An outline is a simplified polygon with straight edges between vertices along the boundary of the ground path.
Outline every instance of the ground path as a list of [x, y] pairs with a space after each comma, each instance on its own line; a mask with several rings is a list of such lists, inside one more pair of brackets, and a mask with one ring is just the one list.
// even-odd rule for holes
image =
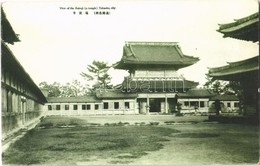
[[95, 115], [97, 116], [77, 116], [77, 118], [83, 119], [88, 121], [88, 123], [99, 123], [102, 125], [104, 125], [106, 123], [112, 123], [127, 122], [132, 125], [136, 123], [140, 123], [145, 122], [143, 123], [148, 124], [152, 122], [159, 122], [159, 124], [165, 124], [165, 122], [175, 122], [180, 123], [199, 122], [203, 122], [207, 120], [208, 120], [208, 116], [189, 116], [191, 115], [177, 117], [172, 115], [106, 115], [108, 116], [100, 115], [101, 116]]

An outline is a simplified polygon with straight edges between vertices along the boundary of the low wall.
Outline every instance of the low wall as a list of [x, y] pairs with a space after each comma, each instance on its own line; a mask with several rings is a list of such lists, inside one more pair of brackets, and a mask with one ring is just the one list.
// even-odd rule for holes
[[39, 111], [30, 111], [32, 112], [27, 112], [23, 114], [21, 113], [8, 113], [2, 114], [2, 137], [4, 137], [10, 133], [11, 133], [15, 130], [27, 125], [33, 120], [41, 116], [41, 112]]
[[3, 135], [15, 128], [19, 126], [18, 122], [19, 118], [20, 115], [18, 114], [13, 114], [11, 113], [7, 115], [2, 115], [2, 133]]

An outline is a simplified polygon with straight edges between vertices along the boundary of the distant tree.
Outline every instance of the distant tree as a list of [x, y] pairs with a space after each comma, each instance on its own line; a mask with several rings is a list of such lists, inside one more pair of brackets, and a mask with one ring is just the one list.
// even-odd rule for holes
[[220, 95], [223, 94], [228, 94], [237, 95], [239, 98], [242, 94], [242, 90], [240, 83], [236, 81], [227, 81], [217, 80], [212, 77], [211, 78], [207, 72], [206, 76], [206, 80], [207, 80], [205, 84], [204, 83], [204, 87], [210, 90], [215, 93]]
[[49, 84], [46, 82], [41, 82], [39, 85], [39, 87], [44, 89], [48, 90], [48, 97], [60, 97], [61, 95], [61, 85], [59, 83], [55, 82], [51, 84]]
[[96, 90], [97, 89], [108, 89], [112, 87], [112, 85], [110, 85], [111, 81], [111, 78], [109, 74], [108, 73], [109, 68], [110, 70], [110, 66], [106, 63], [102, 61], [93, 61], [92, 64], [87, 66], [87, 72], [81, 72], [80, 75], [85, 79], [88, 81], [92, 82], [92, 86], [90, 89], [92, 92]]
[[61, 96], [64, 97], [70, 97], [83, 96], [87, 95], [88, 91], [86, 86], [84, 86], [77, 80], [73, 80], [71, 83], [69, 82], [62, 86], [61, 89]]
[[61, 96], [64, 97], [74, 97], [78, 96], [78, 92], [77, 88], [75, 88], [70, 84], [72, 83], [67, 82], [69, 83], [67, 83], [61, 87]]
[[59, 83], [55, 82], [51, 84], [49, 84], [46, 82], [41, 82], [39, 85], [40, 88], [47, 89], [48, 91], [48, 97], [70, 97], [83, 96], [88, 94], [88, 90], [86, 86], [84, 86], [77, 80], [73, 80], [72, 82], [68, 82], [64, 85], [63, 85]]
[[206, 74], [206, 80], [207, 80], [205, 84], [204, 83], [204, 87], [210, 90], [215, 93], [221, 95], [219, 94], [224, 94], [225, 88], [225, 86], [229, 83], [226, 81], [216, 80], [212, 77], [209, 76], [209, 74]]
[[242, 100], [243, 94], [243, 89], [240, 82], [238, 81], [229, 81], [229, 82], [225, 87], [225, 94], [234, 94], [238, 96], [238, 98]]

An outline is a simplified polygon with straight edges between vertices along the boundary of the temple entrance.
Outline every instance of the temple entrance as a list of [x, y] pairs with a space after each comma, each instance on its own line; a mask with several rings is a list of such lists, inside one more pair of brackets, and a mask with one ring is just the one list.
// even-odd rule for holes
[[161, 105], [162, 99], [156, 98], [150, 98], [149, 100], [150, 108], [149, 112], [161, 112]]
[[139, 111], [140, 114], [158, 113], [165, 114], [170, 114], [176, 112], [177, 101], [176, 98], [174, 98], [172, 94], [171, 97], [169, 97], [164, 95], [158, 96], [160, 95], [155, 96], [157, 95], [149, 96], [147, 94], [147, 98], [145, 95], [143, 98], [139, 98], [137, 99]]
[[176, 108], [177, 104], [176, 101], [177, 103], [176, 98], [168, 98], [168, 102], [169, 106], [168, 110], [169, 112], [167, 113], [173, 113], [177, 111]]

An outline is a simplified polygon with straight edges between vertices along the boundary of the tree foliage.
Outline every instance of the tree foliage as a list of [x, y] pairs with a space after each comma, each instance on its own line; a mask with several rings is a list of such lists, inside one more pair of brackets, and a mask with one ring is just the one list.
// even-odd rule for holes
[[109, 68], [110, 70], [110, 66], [106, 63], [102, 61], [96, 61], [94, 60], [91, 65], [88, 65], [87, 68], [87, 72], [81, 72], [80, 74], [83, 78], [89, 82], [91, 82], [92, 86], [90, 89], [92, 92], [96, 90], [97, 89], [105, 89], [110, 88], [113, 86], [109, 83], [111, 83], [111, 78], [109, 74], [108, 73]]
[[87, 88], [87, 86], [83, 86], [78, 80], [73, 80], [71, 83], [69, 82], [65, 84], [65, 85], [61, 87], [61, 96], [64, 97], [70, 97], [83, 96], [87, 94], [88, 93]]
[[60, 97], [61, 95], [61, 90], [60, 86], [61, 87], [60, 83], [55, 82], [51, 84], [49, 84], [46, 82], [41, 82], [39, 85], [39, 87], [48, 91], [48, 97]]
[[241, 82], [235, 81], [227, 81], [217, 80], [212, 77], [211, 78], [207, 72], [206, 76], [206, 80], [207, 80], [205, 84], [204, 85], [205, 88], [212, 90], [212, 92], [213, 92], [219, 95], [226, 94], [233, 95], [237, 95], [239, 97], [243, 96], [242, 95], [242, 89], [240, 83]]
[[241, 100], [243, 100], [243, 89], [241, 83], [238, 81], [229, 81], [229, 85], [228, 83], [225, 87], [225, 90], [226, 94], [233, 94], [237, 96], [239, 96], [237, 97]]
[[110, 67], [107, 63], [100, 61], [93, 61], [92, 64], [87, 66], [87, 72], [81, 72], [80, 75], [87, 80], [88, 85], [82, 85], [78, 80], [74, 80], [63, 85], [59, 83], [56, 82], [49, 84], [46, 82], [41, 82], [39, 85], [40, 88], [45, 89], [48, 91], [48, 97], [70, 97], [83, 96], [88, 95], [95, 92], [96, 89], [101, 89], [112, 88], [110, 75], [108, 73], [108, 69], [109, 71]]
[[51, 84], [49, 84], [46, 82], [41, 82], [39, 85], [40, 88], [45, 89], [48, 91], [48, 97], [70, 97], [83, 96], [88, 94], [87, 86], [83, 86], [78, 80], [74, 80], [71, 82], [69, 82], [64, 85], [63, 85], [59, 83], [55, 82]]

